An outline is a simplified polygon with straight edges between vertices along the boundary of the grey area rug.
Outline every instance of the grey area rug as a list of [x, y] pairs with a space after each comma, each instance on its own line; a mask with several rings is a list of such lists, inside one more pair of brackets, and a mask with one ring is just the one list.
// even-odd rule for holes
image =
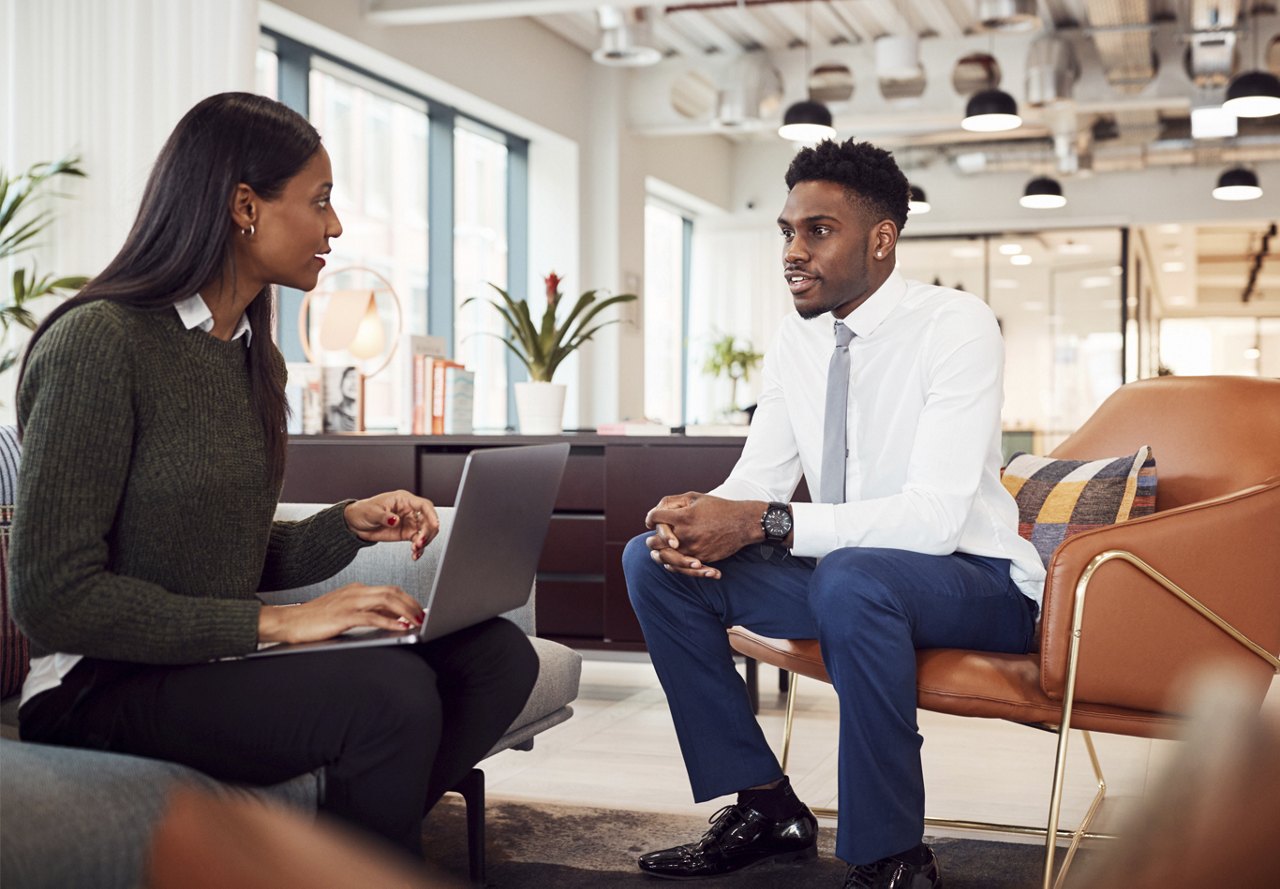
[[[640, 854], [694, 840], [709, 826], [700, 818], [548, 804], [490, 800], [487, 809], [487, 886], [499, 889], [608, 889], [612, 887], [647, 887], [657, 889], [677, 884], [645, 876], [636, 869], [635, 860]], [[940, 860], [945, 889], [1032, 889], [1039, 886], [1042, 846], [953, 839], [930, 840]], [[714, 889], [771, 889], [775, 887], [824, 887], [839, 889], [847, 866], [834, 856], [834, 828], [823, 827], [820, 834], [819, 858], [796, 865], [764, 865], [703, 882]], [[428, 859], [442, 869], [464, 879], [467, 873], [465, 809], [460, 799], [448, 797], [431, 813], [425, 825], [424, 842]]]

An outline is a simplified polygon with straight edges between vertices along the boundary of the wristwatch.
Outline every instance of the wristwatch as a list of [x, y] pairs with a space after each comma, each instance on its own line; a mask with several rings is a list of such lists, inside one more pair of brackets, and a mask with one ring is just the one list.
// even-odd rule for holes
[[789, 504], [778, 502], [770, 502], [761, 517], [761, 526], [767, 542], [779, 544], [783, 543], [790, 534], [793, 527], [793, 518]]

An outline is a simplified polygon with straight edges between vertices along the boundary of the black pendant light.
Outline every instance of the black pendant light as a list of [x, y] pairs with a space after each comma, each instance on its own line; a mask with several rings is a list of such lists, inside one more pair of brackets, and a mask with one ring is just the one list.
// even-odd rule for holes
[[969, 100], [966, 106], [965, 117], [961, 124], [963, 129], [974, 132], [997, 132], [1016, 129], [1022, 122], [1018, 114], [1017, 103], [1011, 95], [999, 89], [987, 89], [974, 94]]
[[1280, 114], [1280, 78], [1266, 71], [1255, 70], [1243, 73], [1233, 78], [1228, 85], [1223, 108], [1238, 117], [1258, 118]]
[[[1280, 114], [1280, 79], [1260, 65], [1256, 69], [1244, 72], [1232, 78], [1228, 84], [1222, 108], [1237, 117], [1258, 118]], [[1255, 61], [1259, 62], [1259, 29], [1250, 21], [1249, 30], [1252, 36]]]
[[1060, 184], [1057, 180], [1047, 177], [1037, 177], [1028, 182], [1023, 195], [1019, 200], [1020, 205], [1025, 208], [1038, 209], [1056, 209], [1065, 206], [1066, 200]]
[[833, 124], [833, 116], [825, 104], [808, 99], [794, 103], [785, 110], [783, 123], [778, 132], [782, 138], [798, 142], [815, 143], [824, 139], [834, 138], [836, 134]]
[[1253, 200], [1261, 197], [1263, 192], [1256, 174], [1244, 167], [1234, 167], [1223, 172], [1220, 176], [1215, 187], [1212, 192], [1212, 196], [1216, 199], [1226, 201], [1240, 201]]
[[[804, 100], [794, 103], [785, 110], [783, 122], [778, 131], [779, 136], [790, 141], [813, 144], [826, 139], [834, 139], [837, 134], [833, 124], [833, 115], [824, 103], [813, 100], [811, 95]], [[809, 92], [810, 52], [812, 41], [812, 9], [810, 5], [806, 7], [808, 15], [808, 38], [805, 43], [805, 65], [806, 93]]]
[[909, 185], [909, 197], [908, 210], [909, 214], [918, 215], [922, 215], [930, 212], [931, 206], [926, 197], [924, 190], [914, 185]]

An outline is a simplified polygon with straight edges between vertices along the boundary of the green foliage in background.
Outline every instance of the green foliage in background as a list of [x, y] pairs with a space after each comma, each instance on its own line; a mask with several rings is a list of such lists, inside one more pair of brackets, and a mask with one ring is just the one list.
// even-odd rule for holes
[[738, 380], [748, 380], [750, 372], [758, 367], [764, 356], [754, 350], [749, 340], [744, 340], [741, 345], [733, 335], [725, 334], [713, 342], [708, 356], [704, 364], [703, 371], [715, 377], [726, 376], [731, 380], [731, 398], [729, 413], [738, 410], [736, 393]]
[[[28, 251], [36, 245], [36, 238], [44, 232], [53, 219], [52, 211], [35, 209], [32, 202], [52, 180], [60, 176], [85, 177], [78, 158], [73, 156], [51, 163], [35, 164], [23, 173], [11, 177], [0, 167], [0, 260]], [[14, 271], [8, 287], [0, 296], [0, 334], [7, 334], [12, 325], [16, 324], [33, 331], [38, 323], [26, 304], [39, 297], [80, 289], [88, 279], [82, 276], [55, 277], [52, 273], [40, 275], [34, 260], [28, 268], [20, 266]], [[20, 352], [14, 348], [0, 354], [0, 373], [17, 362]], [[52, 192], [52, 197], [65, 197]]]

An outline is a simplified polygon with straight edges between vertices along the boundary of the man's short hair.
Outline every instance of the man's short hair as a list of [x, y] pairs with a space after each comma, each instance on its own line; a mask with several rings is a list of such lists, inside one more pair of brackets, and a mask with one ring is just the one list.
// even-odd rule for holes
[[902, 230], [906, 225], [909, 196], [909, 183], [890, 153], [867, 142], [858, 142], [851, 139], [842, 142], [825, 140], [812, 147], [806, 147], [797, 153], [787, 171], [785, 179], [788, 190], [803, 181], [829, 181], [844, 186], [852, 202], [860, 203], [877, 219], [890, 219]]

